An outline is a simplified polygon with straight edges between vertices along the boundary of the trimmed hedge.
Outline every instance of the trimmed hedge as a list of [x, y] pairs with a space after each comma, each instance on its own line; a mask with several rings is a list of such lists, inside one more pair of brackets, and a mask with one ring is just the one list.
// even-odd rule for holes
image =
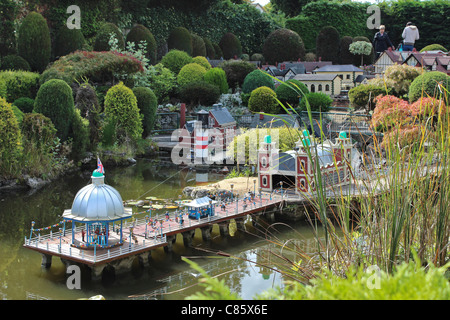
[[242, 92], [246, 94], [250, 93], [255, 89], [263, 86], [268, 87], [273, 90], [275, 90], [274, 80], [265, 72], [262, 71], [258, 69], [251, 72], [245, 77], [242, 87]]
[[278, 62], [289, 61], [296, 61], [299, 59], [304, 60], [305, 53], [305, 49], [302, 38], [295, 32], [291, 30], [287, 29], [278, 29], [269, 34], [264, 43], [263, 51], [263, 55], [266, 60], [269, 64], [274, 64]]
[[298, 80], [290, 79], [280, 84], [275, 90], [277, 97], [284, 106], [289, 110], [288, 103], [292, 107], [298, 106], [300, 99], [304, 98], [309, 92], [307, 86]]
[[205, 44], [206, 53], [206, 57], [208, 57], [210, 59], [215, 59], [216, 53], [215, 54], [215, 49], [212, 43], [208, 38], [204, 37], [203, 40]]
[[225, 71], [222, 69], [217, 67], [209, 70], [205, 73], [204, 77], [204, 81], [211, 84], [215, 85], [219, 88], [220, 92], [220, 93], [224, 94], [228, 93], [229, 88], [228, 85]]
[[0, 168], [14, 162], [20, 157], [22, 150], [22, 137], [17, 118], [14, 114], [12, 106], [4, 99], [0, 97], [0, 164]]
[[227, 60], [240, 57], [242, 53], [242, 46], [240, 41], [233, 33], [229, 32], [225, 34], [224, 34], [220, 40], [219, 42], [219, 46], [221, 49], [223, 56], [223, 58]]
[[168, 45], [168, 49], [170, 50], [174, 49], [183, 51], [187, 53], [187, 54], [191, 56], [193, 52], [192, 38], [190, 33], [186, 28], [182, 27], [178, 27], [173, 29], [170, 33], [167, 41]]
[[226, 74], [228, 85], [230, 88], [235, 89], [242, 86], [245, 78], [248, 74], [256, 69], [255, 65], [251, 63], [243, 61], [229, 60], [230, 61], [225, 61], [219, 64], [218, 67], [224, 70]]
[[420, 50], [420, 52], [431, 51], [435, 51], [440, 50], [444, 52], [448, 52], [448, 50], [443, 46], [439, 44], [431, 44], [427, 46], [426, 46]]
[[0, 74], [0, 96], [5, 98], [9, 102], [11, 103], [17, 99], [22, 97], [26, 97], [34, 99], [38, 90], [39, 86], [39, 74], [37, 73], [25, 71], [2, 71]]
[[56, 36], [54, 47], [54, 57], [61, 57], [78, 50], [82, 50], [86, 42], [84, 37], [80, 29], [70, 29], [63, 25], [59, 30]]
[[281, 108], [277, 100], [276, 93], [271, 88], [263, 86], [256, 89], [252, 91], [248, 103], [248, 107], [250, 111], [257, 112], [262, 112], [272, 114], [278, 114]]
[[37, 94], [35, 101], [35, 106], [33, 112], [40, 113], [49, 118], [50, 118], [56, 129], [58, 137], [63, 141], [67, 140], [75, 108], [74, 107], [74, 102], [72, 90], [66, 82], [58, 79], [54, 79], [48, 81], [41, 86]]
[[369, 111], [374, 109], [376, 104], [375, 102], [375, 98], [380, 95], [385, 95], [389, 94], [390, 90], [387, 92], [384, 86], [382, 86], [371, 84], [362, 84], [349, 90], [348, 94], [351, 106], [356, 109], [362, 109], [366, 108]]
[[210, 106], [217, 102], [220, 96], [220, 92], [219, 88], [215, 85], [202, 81], [193, 82], [189, 83], [183, 87], [180, 92], [180, 95], [183, 101], [185, 101], [190, 105], [197, 105]]
[[34, 100], [26, 97], [22, 97], [18, 99], [16, 99], [13, 103], [13, 105], [19, 108], [22, 112], [26, 113], [30, 113], [33, 111], [34, 107]]
[[349, 51], [349, 47], [352, 42], [353, 42], [353, 38], [349, 36], [345, 36], [340, 39], [340, 49], [339, 58], [340, 64], [353, 64], [354, 60], [354, 55]]
[[334, 64], [337, 64], [339, 61], [339, 54], [340, 38], [339, 33], [336, 28], [330, 26], [326, 26], [321, 29], [316, 39], [316, 56], [323, 61], [330, 61]]
[[328, 95], [321, 92], [311, 92], [306, 95], [306, 97], [302, 99], [299, 105], [300, 109], [304, 111], [305, 111], [307, 110], [306, 105], [306, 101], [308, 101], [311, 109], [311, 111], [325, 112], [329, 111], [330, 108], [333, 102], [333, 101]]
[[192, 58], [192, 63], [196, 63], [204, 67], [206, 71], [210, 70], [211, 69], [211, 65], [207, 59], [203, 56], [194, 56], [196, 57]]
[[14, 55], [10, 55], [3, 57], [1, 60], [0, 70], [16, 70], [31, 71], [31, 68], [29, 64], [25, 59], [20, 56]]
[[24, 117], [21, 128], [22, 133], [24, 140], [35, 145], [40, 149], [46, 152], [50, 151], [50, 148], [53, 144], [56, 137], [57, 130], [50, 119], [42, 114], [38, 113], [26, 113]]
[[93, 51], [110, 51], [109, 39], [110, 41], [110, 34], [113, 33], [118, 42], [117, 44], [119, 48], [123, 50], [125, 47], [125, 42], [122, 33], [116, 25], [112, 23], [108, 22], [103, 24], [98, 31], [95, 40], [93, 47]]
[[75, 105], [76, 109], [80, 110], [80, 115], [88, 120], [89, 124], [89, 135], [92, 149], [95, 149], [96, 145], [100, 139], [100, 117], [101, 107], [99, 103], [97, 95], [94, 88], [88, 83], [82, 83], [76, 91], [75, 100]]
[[180, 71], [177, 77], [177, 81], [180, 86], [183, 86], [189, 83], [194, 82], [202, 81], [204, 76], [206, 73], [206, 69], [202, 66], [196, 63], [191, 63], [184, 66], [183, 67]]
[[191, 33], [192, 45], [192, 55], [193, 57], [200, 56], [206, 57], [206, 46], [204, 41], [201, 37], [194, 33]]
[[41, 72], [46, 68], [50, 60], [51, 54], [51, 42], [50, 33], [46, 21], [42, 15], [36, 12], [30, 12], [21, 23], [18, 34], [18, 53], [29, 63], [31, 70]]
[[143, 117], [142, 124], [143, 122], [143, 136], [144, 138], [150, 134], [153, 128], [156, 119], [156, 115], [158, 103], [157, 98], [151, 89], [144, 87], [136, 87], [138, 88], [133, 88], [133, 92], [136, 97], [137, 101], [137, 105], [139, 109], [140, 113]]
[[172, 49], [164, 56], [160, 62], [163, 66], [167, 68], [171, 71], [176, 75], [179, 73], [182, 67], [192, 62], [192, 58], [189, 54], [184, 51], [175, 49]]
[[157, 44], [155, 38], [148, 28], [142, 25], [138, 24], [138, 25], [134, 26], [127, 35], [126, 39], [126, 43], [131, 42], [135, 43], [135, 48], [137, 49], [141, 41], [146, 41], [146, 47], [147, 57], [150, 61], [151, 65], [156, 63], [156, 56]]
[[[430, 71], [416, 77], [409, 87], [409, 101], [412, 102], [418, 101], [417, 100], [422, 97], [429, 97], [427, 96], [438, 98], [440, 97], [440, 92], [442, 91], [443, 95], [449, 96], [448, 92], [450, 91], [450, 77], [444, 73], [437, 71]], [[446, 89], [446, 90], [440, 90], [438, 83]]]

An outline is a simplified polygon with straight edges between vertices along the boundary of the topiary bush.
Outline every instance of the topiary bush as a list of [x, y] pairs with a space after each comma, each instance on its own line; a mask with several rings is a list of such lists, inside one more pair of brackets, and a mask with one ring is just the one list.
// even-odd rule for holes
[[55, 39], [54, 48], [54, 57], [61, 57], [78, 50], [82, 50], [86, 42], [81, 29], [70, 29], [64, 26], [59, 29]]
[[242, 46], [240, 41], [234, 34], [229, 32], [222, 36], [222, 37], [219, 43], [223, 57], [226, 60], [236, 58], [241, 56], [242, 52]]
[[184, 51], [180, 50], [173, 49], [168, 52], [162, 59], [160, 63], [171, 71], [176, 75], [179, 73], [182, 67], [192, 62], [192, 57]]
[[246, 76], [251, 72], [255, 70], [256, 66], [253, 64], [248, 62], [242, 61], [228, 60], [230, 61], [225, 61], [219, 64], [218, 67], [224, 70], [226, 74], [228, 85], [230, 88], [235, 89], [242, 86]]
[[142, 122], [143, 124], [143, 137], [147, 137], [151, 132], [154, 126], [158, 104], [157, 97], [151, 89], [144, 87], [136, 87], [138, 88], [133, 88], [133, 92], [136, 97], [137, 101], [137, 105], [141, 114], [143, 118]]
[[339, 58], [340, 64], [353, 64], [354, 59], [354, 55], [349, 51], [349, 47], [352, 42], [353, 42], [353, 38], [349, 36], [345, 36], [340, 39], [340, 45]]
[[68, 84], [62, 80], [56, 79], [52, 79], [43, 84], [40, 88], [35, 99], [35, 104], [33, 112], [40, 113], [49, 118], [50, 118], [56, 129], [58, 137], [63, 141], [67, 140], [72, 119], [73, 119], [74, 107], [74, 102], [72, 90]]
[[194, 82], [202, 81], [204, 76], [206, 73], [206, 69], [202, 66], [196, 63], [190, 63], [186, 65], [185, 65], [180, 71], [177, 77], [177, 81], [180, 86], [183, 86], [189, 83]]
[[18, 32], [18, 54], [22, 57], [29, 63], [32, 71], [42, 72], [49, 63], [51, 55], [51, 42], [50, 33], [46, 21], [42, 15], [36, 12], [30, 12], [22, 22]]
[[310, 106], [311, 110], [312, 111], [323, 112], [327, 112], [330, 108], [333, 102], [333, 101], [328, 95], [321, 92], [310, 92], [301, 100], [299, 106], [302, 111], [307, 111], [306, 102], [307, 100]]
[[167, 41], [169, 50], [175, 49], [180, 50], [185, 52], [192, 57], [193, 51], [192, 38], [190, 33], [186, 28], [182, 27], [178, 27], [173, 29], [170, 33]]
[[56, 137], [57, 131], [52, 122], [49, 118], [39, 113], [29, 113], [24, 115], [24, 117], [21, 128], [23, 137], [26, 142], [34, 145], [45, 153], [50, 151]]
[[[415, 102], [421, 97], [434, 97], [439, 98], [441, 93], [447, 96], [450, 89], [450, 77], [444, 73], [437, 71], [433, 71], [429, 72], [426, 72], [421, 75], [417, 76], [411, 84], [409, 88], [408, 98], [410, 102]], [[441, 85], [444, 89], [444, 90], [440, 88]]]
[[439, 44], [430, 44], [421, 49], [420, 52], [431, 51], [435, 51], [440, 50], [444, 52], [448, 52], [448, 50], [443, 46]]
[[281, 103], [285, 104], [285, 106], [287, 109], [289, 104], [293, 108], [298, 105], [300, 100], [304, 98], [309, 92], [309, 91], [305, 84], [304, 84], [298, 80], [291, 79], [281, 83], [275, 90], [277, 97]]
[[369, 112], [375, 108], [375, 98], [380, 95], [387, 95], [392, 90], [384, 88], [384, 86], [372, 84], [362, 84], [349, 90], [348, 94], [351, 106], [356, 109], [365, 109]]
[[76, 91], [75, 100], [75, 107], [80, 111], [80, 115], [84, 118], [88, 120], [89, 125], [89, 129], [90, 145], [93, 150], [96, 148], [96, 144], [100, 141], [100, 119], [101, 107], [95, 90], [90, 84], [85, 82], [80, 85]]
[[257, 112], [262, 112], [272, 114], [277, 114], [280, 110], [280, 106], [277, 100], [277, 97], [275, 91], [268, 87], [263, 86], [255, 89], [251, 93], [248, 103], [248, 107], [250, 111]]
[[0, 97], [0, 168], [4, 169], [0, 171], [3, 173], [5, 169], [6, 170], [8, 166], [16, 162], [20, 158], [22, 151], [22, 137], [18, 122], [16, 117], [13, 112], [12, 105], [4, 99]]
[[152, 90], [155, 94], [157, 98], [159, 103], [166, 102], [169, 98], [170, 94], [177, 85], [176, 77], [174, 73], [160, 63], [158, 63], [154, 68], [155, 73], [150, 76], [149, 80], [151, 84], [150, 86]]
[[134, 144], [141, 138], [143, 130], [142, 122], [137, 104], [137, 100], [132, 90], [126, 86], [121, 82], [108, 90], [105, 99], [105, 112], [106, 122], [114, 126], [114, 134], [113, 139], [121, 144], [127, 142]]
[[207, 59], [203, 56], [197, 56], [193, 58], [192, 59], [192, 63], [196, 63], [204, 67], [206, 70], [207, 71], [211, 69], [211, 65]]
[[10, 55], [3, 57], [1, 60], [0, 70], [16, 70], [31, 71], [31, 68], [29, 64], [25, 59], [20, 56], [14, 55]]
[[245, 77], [242, 87], [242, 92], [246, 94], [250, 93], [255, 89], [263, 86], [271, 88], [273, 90], [275, 90], [274, 80], [265, 72], [262, 71], [258, 69], [251, 72]]
[[97, 33], [93, 47], [94, 51], [108, 51], [111, 49], [109, 43], [110, 37], [111, 32], [118, 41], [117, 45], [122, 51], [125, 47], [125, 43], [123, 35], [119, 29], [115, 24], [111, 23], [104, 23], [100, 28]]
[[212, 68], [205, 73], [204, 77], [204, 81], [210, 84], [212, 84], [218, 87], [221, 94], [225, 94], [228, 93], [228, 89], [229, 89], [228, 85], [225, 71], [223, 69], [216, 67], [217, 68]]
[[206, 57], [208, 57], [210, 59], [215, 59], [216, 54], [215, 51], [214, 47], [210, 39], [204, 37], [203, 40], [205, 44], [206, 53]]
[[146, 43], [146, 52], [147, 52], [146, 56], [150, 61], [151, 65], [156, 63], [156, 56], [157, 44], [155, 38], [148, 28], [140, 24], [138, 24], [131, 29], [126, 38], [126, 42], [132, 42], [135, 44], [135, 48], [138, 49], [138, 45], [143, 41], [147, 42]]
[[23, 71], [2, 71], [0, 74], [0, 96], [4, 98], [11, 103], [17, 99], [23, 97], [34, 98], [36, 94], [39, 87], [39, 75], [38, 73]]
[[191, 106], [195, 105], [210, 106], [217, 102], [220, 96], [220, 92], [219, 88], [215, 85], [202, 81], [195, 82], [191, 82], [182, 87], [180, 93], [181, 99]]
[[223, 53], [221, 48], [217, 43], [213, 43], [213, 45], [215, 53], [215, 58], [213, 59], [219, 59], [223, 58]]
[[287, 61], [291, 61], [304, 60], [305, 54], [305, 48], [302, 40], [300, 36], [295, 32], [291, 30], [282, 28], [283, 29], [278, 29], [269, 34], [264, 43], [263, 50], [263, 55], [266, 60], [268, 64], [274, 64], [278, 62]]
[[323, 61], [330, 61], [334, 64], [337, 64], [339, 61], [339, 53], [340, 37], [339, 33], [336, 28], [331, 26], [327, 26], [322, 28], [319, 33], [316, 39], [316, 56], [320, 58]]
[[[362, 64], [361, 63], [361, 57], [359, 56], [355, 56], [353, 62], [353, 64], [357, 66], [361, 64], [362, 65], [370, 65], [373, 64], [375, 56], [375, 54], [373, 46], [372, 47], [371, 51], [369, 55], [363, 55], [363, 57]], [[370, 43], [368, 44], [372, 44], [372, 43], [367, 37], [363, 36], [357, 36], [353, 38], [353, 43], [360, 41], [364, 41]]]
[[206, 57], [206, 46], [204, 41], [201, 37], [194, 33], [191, 33], [192, 45], [192, 55], [193, 57], [200, 56]]
[[265, 63], [265, 59], [264, 56], [260, 53], [255, 53], [251, 55], [250, 60], [253, 61], [258, 61], [262, 63], [260, 64], [264, 64]]
[[26, 113], [30, 113], [33, 111], [34, 105], [34, 100], [26, 97], [21, 97], [23, 98], [16, 99], [13, 103], [13, 105], [19, 108], [22, 112]]
[[[68, 135], [71, 139], [71, 147], [70, 158], [75, 159], [80, 159], [84, 157], [86, 151], [90, 141], [90, 134], [89, 121], [81, 116], [79, 109], [75, 109], [72, 115], [71, 123]], [[92, 150], [94, 150], [94, 146], [92, 146]]]

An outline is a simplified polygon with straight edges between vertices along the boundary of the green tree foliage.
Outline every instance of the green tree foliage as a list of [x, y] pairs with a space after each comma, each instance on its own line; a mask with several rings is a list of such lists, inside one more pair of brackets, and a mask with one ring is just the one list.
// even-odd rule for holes
[[74, 102], [72, 90], [66, 82], [58, 79], [52, 79], [43, 84], [38, 91], [35, 101], [35, 106], [33, 112], [40, 113], [49, 118], [50, 118], [56, 129], [58, 137], [63, 141], [67, 140], [74, 112]]
[[[84, 156], [90, 141], [90, 128], [89, 121], [81, 116], [79, 109], [75, 109], [72, 115], [71, 123], [68, 134], [71, 139], [71, 147], [70, 158], [75, 159], [80, 159]], [[94, 146], [91, 146], [92, 150], [94, 150]]]
[[[359, 65], [363, 66], [364, 65], [369, 65], [373, 63], [374, 61], [375, 56], [374, 49], [372, 44], [368, 38], [363, 36], [357, 36], [353, 38], [352, 46], [353, 44], [354, 46], [356, 42], [364, 42], [367, 44], [360, 44], [360, 48], [364, 48], [366, 49], [361, 49], [359, 50], [363, 50], [359, 52], [364, 52], [362, 56], [362, 60], [361, 61], [361, 56], [362, 55], [358, 54], [355, 55], [353, 64], [357, 66]], [[366, 53], [369, 52], [369, 48], [371, 48], [369, 54]], [[349, 49], [350, 51], [350, 46]]]
[[362, 84], [349, 90], [348, 97], [349, 95], [350, 104], [353, 108], [358, 109], [362, 109], [366, 108], [367, 111], [373, 110], [375, 108], [376, 104], [374, 99], [380, 95], [387, 95], [390, 90], [385, 88], [382, 84]]
[[182, 67], [192, 62], [192, 58], [190, 55], [185, 52], [180, 50], [172, 49], [163, 57], [160, 63], [165, 67], [167, 68], [175, 74], [178, 75]]
[[440, 50], [444, 52], [448, 52], [448, 50], [446, 48], [439, 44], [430, 44], [421, 49], [420, 52], [431, 51], [435, 51]]
[[215, 49], [210, 39], [205, 37], [203, 39], [205, 44], [206, 56], [207, 57], [210, 59], [215, 59], [216, 53], [215, 54]]
[[291, 30], [287, 29], [278, 29], [269, 34], [264, 43], [263, 51], [263, 55], [266, 60], [269, 64], [274, 64], [278, 62], [289, 61], [296, 61], [299, 59], [303, 60], [305, 55], [305, 49], [302, 38], [295, 32]]
[[215, 54], [215, 59], [219, 59], [223, 58], [223, 54], [221, 49], [219, 45], [215, 43], [213, 43], [214, 50]]
[[82, 50], [86, 42], [81, 29], [70, 29], [64, 26], [59, 29], [55, 39], [54, 48], [54, 56], [59, 57], [64, 56], [77, 50]]
[[262, 112], [271, 114], [275, 114], [279, 113], [281, 108], [277, 100], [276, 93], [271, 88], [262, 86], [252, 91], [249, 99], [248, 106], [249, 110], [255, 112]]
[[183, 101], [185, 101], [188, 105], [192, 106], [197, 105], [210, 106], [217, 102], [220, 96], [220, 92], [219, 88], [215, 85], [202, 81], [197, 81], [195, 82], [191, 82], [182, 87], [180, 91], [180, 95]]
[[311, 92], [305, 95], [307, 96], [301, 100], [299, 106], [301, 110], [306, 111], [307, 109], [306, 104], [307, 100], [310, 106], [311, 110], [312, 111], [323, 112], [327, 112], [330, 108], [333, 102], [333, 101], [328, 95], [321, 92]]
[[193, 52], [192, 38], [190, 33], [186, 28], [182, 27], [178, 27], [173, 29], [170, 33], [167, 41], [168, 45], [168, 49], [170, 50], [174, 49], [183, 51], [187, 53], [188, 55], [192, 56]]
[[323, 61], [330, 61], [334, 64], [337, 64], [339, 61], [339, 53], [340, 37], [339, 33], [336, 28], [330, 26], [326, 26], [321, 29], [317, 37], [316, 42], [316, 56], [320, 58]]
[[211, 69], [211, 65], [207, 59], [203, 56], [197, 56], [193, 58], [192, 59], [192, 63], [196, 63], [204, 67], [207, 71]]
[[141, 114], [143, 118], [142, 122], [143, 124], [143, 136], [144, 138], [148, 136], [153, 128], [156, 119], [156, 115], [158, 103], [156, 96], [151, 89], [144, 87], [136, 87], [138, 88], [133, 88], [133, 92], [136, 97], [137, 101], [137, 105]]
[[286, 16], [291, 17], [293, 17], [299, 15], [302, 11], [303, 7], [310, 2], [317, 1], [315, 0], [271, 0], [271, 2], [275, 9], [279, 10], [286, 14]]
[[50, 152], [55, 140], [57, 137], [57, 132], [51, 120], [43, 115], [39, 113], [29, 113], [24, 115], [24, 119], [21, 128], [23, 137], [27, 144], [31, 144], [35, 146], [44, 154]]
[[10, 55], [3, 57], [1, 60], [0, 70], [16, 70], [31, 71], [31, 68], [29, 64], [25, 59], [20, 56], [14, 55]]
[[308, 88], [303, 83], [298, 80], [290, 79], [280, 84], [275, 90], [277, 97], [280, 101], [280, 102], [284, 104], [287, 109], [289, 104], [292, 108], [299, 104], [300, 99], [303, 99], [309, 92]]
[[14, 22], [18, 10], [18, 6], [17, 2], [9, 0], [0, 0], [0, 35], [1, 33], [0, 42], [0, 57], [5, 56], [16, 53], [16, 42]]
[[174, 73], [160, 63], [153, 67], [154, 73], [151, 74], [149, 79], [150, 83], [150, 87], [155, 94], [157, 98], [159, 103], [162, 103], [168, 100], [169, 96], [171, 92], [177, 85], [176, 77]]
[[49, 63], [51, 54], [51, 44], [50, 33], [46, 21], [42, 15], [36, 12], [30, 12], [21, 23], [18, 34], [18, 53], [29, 63], [32, 70], [35, 71], [42, 72]]
[[410, 86], [414, 79], [424, 72], [421, 68], [410, 66], [406, 64], [395, 64], [386, 68], [382, 78], [376, 78], [369, 80], [368, 84], [373, 84], [377, 85], [381, 87], [386, 87], [390, 89], [390, 93], [398, 97], [402, 97], [408, 94]]
[[17, 161], [21, 155], [22, 149], [22, 137], [18, 122], [11, 105], [4, 99], [0, 97], [0, 133], [1, 131], [0, 140], [0, 168], [5, 169], [11, 164]]
[[224, 34], [220, 40], [219, 45], [221, 49], [223, 56], [223, 58], [227, 60], [239, 57], [242, 53], [242, 46], [240, 41], [233, 33], [229, 32], [225, 34]]
[[95, 40], [93, 47], [94, 51], [109, 51], [110, 47], [109, 42], [111, 33], [115, 35], [114, 36], [118, 41], [117, 45], [122, 51], [125, 47], [125, 42], [122, 33], [117, 26], [113, 23], [107, 22], [109, 23], [104, 23], [98, 31]]
[[137, 50], [138, 46], [141, 41], [145, 41], [146, 45], [146, 55], [147, 59], [149, 59], [151, 64], [156, 64], [156, 52], [157, 46], [156, 41], [153, 35], [148, 28], [140, 24], [138, 24], [131, 29], [126, 38], [126, 42], [133, 42], [135, 45], [135, 50]]
[[248, 94], [249, 94], [255, 89], [263, 86], [271, 88], [273, 90], [275, 90], [275, 87], [273, 78], [268, 75], [267, 73], [262, 71], [258, 69], [251, 72], [245, 77], [242, 87], [242, 92]]
[[189, 83], [194, 82], [202, 81], [204, 76], [206, 73], [206, 69], [202, 66], [196, 63], [191, 63], [186, 65], [180, 70], [180, 71], [177, 77], [177, 81], [180, 86], [183, 86]]
[[37, 92], [39, 87], [39, 75], [38, 73], [23, 71], [2, 71], [0, 74], [0, 96], [5, 98], [10, 103], [21, 97], [35, 98]]
[[140, 139], [142, 135], [143, 129], [142, 123], [136, 98], [131, 89], [127, 87], [122, 83], [119, 83], [108, 90], [105, 99], [105, 114], [107, 123], [114, 125], [114, 140], [119, 142], [121, 144], [127, 142], [136, 143], [138, 139]]
[[223, 69], [216, 67], [217, 68], [212, 68], [205, 73], [204, 77], [204, 81], [210, 84], [212, 84], [218, 87], [221, 94], [225, 94], [228, 93], [228, 89], [229, 89], [228, 85], [225, 71]]
[[353, 54], [361, 57], [361, 61], [360, 64], [362, 67], [363, 63], [364, 56], [369, 56], [373, 50], [372, 46], [369, 42], [363, 41], [356, 41], [352, 43], [351, 43], [349, 47], [349, 51]]
[[84, 118], [88, 120], [89, 130], [90, 146], [93, 151], [96, 147], [96, 145], [100, 140], [100, 117], [101, 107], [98, 100], [95, 90], [90, 84], [85, 82], [80, 85], [76, 91], [75, 100], [75, 107], [80, 111], [80, 115]]
[[409, 88], [409, 101], [413, 102], [417, 101], [420, 97], [434, 97], [438, 98], [442, 95], [448, 97], [450, 89], [450, 77], [444, 73], [437, 71], [433, 71], [429, 72], [426, 72], [421, 75], [417, 76], [411, 84]]
[[22, 112], [26, 113], [30, 113], [33, 111], [34, 107], [34, 100], [26, 97], [22, 97], [18, 99], [16, 99], [13, 103], [13, 105], [19, 108]]
[[192, 55], [193, 57], [200, 56], [206, 57], [207, 52], [206, 51], [206, 45], [202, 37], [201, 37], [194, 33], [191, 33], [192, 43]]
[[345, 36], [341, 38], [340, 43], [340, 51], [339, 56], [340, 64], [353, 64], [354, 59], [354, 55], [350, 52], [349, 48], [353, 41], [353, 38], [349, 36]]
[[242, 86], [244, 80], [247, 75], [248, 74], [256, 69], [255, 65], [251, 63], [243, 61], [239, 61], [229, 60], [230, 61], [225, 61], [219, 64], [218, 67], [224, 70], [226, 74], [228, 85], [230, 88], [234, 89]]

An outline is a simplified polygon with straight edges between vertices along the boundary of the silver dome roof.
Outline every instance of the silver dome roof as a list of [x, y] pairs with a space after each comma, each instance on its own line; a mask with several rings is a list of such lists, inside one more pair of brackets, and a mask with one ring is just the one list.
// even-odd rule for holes
[[65, 210], [63, 217], [67, 219], [90, 222], [95, 221], [112, 221], [130, 217], [131, 215], [131, 208], [124, 208], [122, 199], [118, 191], [112, 187], [104, 183], [104, 175], [93, 174], [92, 179], [92, 183], [79, 190], [76, 195], [70, 210]]

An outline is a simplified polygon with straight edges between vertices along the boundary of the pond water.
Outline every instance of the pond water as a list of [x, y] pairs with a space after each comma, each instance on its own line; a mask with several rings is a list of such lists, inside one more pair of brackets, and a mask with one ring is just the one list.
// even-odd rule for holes
[[[202, 289], [198, 284], [198, 273], [185, 262], [181, 260], [182, 256], [189, 257], [205, 269], [211, 276], [219, 276], [235, 292], [245, 299], [251, 299], [263, 290], [276, 286], [282, 286], [283, 280], [281, 274], [256, 264], [265, 256], [270, 245], [250, 221], [246, 224], [247, 232], [238, 231], [230, 225], [231, 237], [221, 237], [217, 225], [213, 229], [212, 240], [208, 243], [203, 243], [200, 230], [196, 232], [192, 248], [184, 248], [182, 241], [182, 236], [178, 236], [172, 254], [165, 253], [163, 249], [153, 250], [149, 267], [141, 269], [137, 263], [129, 273], [98, 282], [92, 282], [83, 274], [80, 290], [67, 288], [65, 268], [63, 264], [58, 258], [54, 258], [50, 269], [41, 268], [41, 254], [21, 247], [25, 236], [29, 236], [31, 221], [36, 221], [35, 228], [40, 228], [60, 222], [63, 211], [71, 207], [76, 192], [90, 182], [91, 171], [85, 170], [64, 177], [35, 192], [24, 192], [0, 194], [0, 299], [74, 299], [85, 298], [100, 294], [109, 300], [116, 299], [181, 299]], [[106, 168], [105, 182], [118, 190], [124, 200], [141, 199], [150, 196], [167, 199], [177, 199], [183, 188], [201, 183], [221, 180], [223, 176], [186, 170], [171, 166], [162, 166], [149, 160], [139, 160], [135, 165], [124, 168]], [[295, 223], [288, 227], [278, 226], [278, 235], [284, 238], [297, 237], [300, 233], [303, 239], [312, 239], [310, 227], [304, 223]], [[216, 255], [217, 250], [232, 254], [237, 258], [225, 257]]]

